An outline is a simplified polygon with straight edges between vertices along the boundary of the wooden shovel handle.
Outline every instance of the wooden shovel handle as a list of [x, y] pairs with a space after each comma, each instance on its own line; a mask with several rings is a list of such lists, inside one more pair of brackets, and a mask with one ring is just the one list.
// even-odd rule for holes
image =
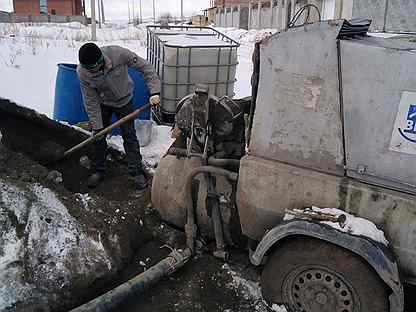
[[109, 133], [110, 132], [114, 129], [133, 119], [134, 119], [138, 116], [143, 112], [151, 107], [151, 104], [147, 104], [136, 110], [130, 114], [122, 118], [116, 122], [100, 131], [93, 136], [89, 138], [77, 145], [73, 147], [65, 152], [63, 158], [64, 158], [72, 154], [82, 148], [89, 145], [95, 141], [102, 136]]

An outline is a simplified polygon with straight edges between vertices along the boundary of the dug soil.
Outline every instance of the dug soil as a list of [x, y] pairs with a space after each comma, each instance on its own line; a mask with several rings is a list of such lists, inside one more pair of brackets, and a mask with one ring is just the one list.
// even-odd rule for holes
[[[184, 236], [182, 232], [162, 222], [155, 211], [149, 207], [150, 193], [139, 195], [134, 189], [134, 185], [127, 173], [126, 163], [122, 154], [110, 150], [107, 177], [101, 185], [92, 191], [86, 187], [86, 179], [91, 173], [91, 163], [94, 158], [93, 148], [85, 148], [67, 159], [60, 161], [53, 160], [53, 153], [60, 153], [86, 139], [88, 135], [65, 125], [59, 124], [32, 110], [18, 106], [7, 101], [0, 100], [0, 129], [1, 133], [0, 156], [0, 174], [4, 181], [17, 185], [36, 183], [53, 190], [72, 216], [85, 226], [87, 233], [93, 237], [99, 236], [108, 252], [120, 259], [120, 270], [107, 278], [97, 281], [88, 289], [79, 289], [75, 294], [72, 302], [58, 310], [66, 311], [90, 300], [144, 271], [168, 255], [171, 247], [183, 246]], [[224, 267], [224, 263], [212, 257], [212, 245], [208, 245], [180, 271], [156, 285], [142, 297], [136, 296], [114, 311], [253, 311], [254, 304], [251, 296], [240, 289], [245, 288], [234, 281], [229, 267]], [[259, 278], [257, 272], [249, 265], [246, 252], [235, 251], [232, 258], [239, 259], [234, 265], [255, 279]], [[120, 250], [111, 250], [112, 246], [108, 241], [115, 233], [120, 239]], [[58, 175], [62, 173], [62, 182]], [[268, 310], [263, 307], [262, 311]]]

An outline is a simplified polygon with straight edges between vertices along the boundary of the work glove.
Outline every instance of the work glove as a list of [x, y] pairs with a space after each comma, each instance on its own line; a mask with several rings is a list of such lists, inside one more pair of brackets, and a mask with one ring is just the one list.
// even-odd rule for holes
[[149, 100], [149, 101], [152, 107], [153, 106], [159, 106], [160, 104], [160, 96], [158, 95], [152, 95]]

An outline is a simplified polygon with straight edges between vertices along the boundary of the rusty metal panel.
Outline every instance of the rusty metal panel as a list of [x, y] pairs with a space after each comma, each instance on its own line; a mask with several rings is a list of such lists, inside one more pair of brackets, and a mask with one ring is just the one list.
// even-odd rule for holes
[[270, 230], [281, 222], [286, 209], [309, 207], [313, 205], [320, 207], [338, 208], [359, 217], [365, 218], [375, 223], [379, 228], [383, 230], [393, 249], [398, 257], [401, 271], [408, 281], [416, 281], [416, 200], [415, 196], [370, 185], [348, 178], [343, 178], [335, 176], [284, 164], [276, 161], [270, 161], [251, 156], [245, 156], [241, 162], [237, 194], [237, 201], [243, 233], [253, 240], [260, 240]]
[[261, 43], [260, 59], [260, 78], [255, 117], [251, 141], [249, 149], [250, 154], [298, 165], [336, 174], [343, 175], [343, 153], [339, 95], [337, 45], [336, 39], [343, 23], [339, 21], [327, 21], [290, 29], [272, 36]]
[[345, 122], [345, 134], [348, 175], [365, 181], [416, 193], [416, 128], [416, 110], [416, 77], [413, 72], [416, 67], [416, 53], [409, 50], [416, 49], [416, 44], [409, 42], [409, 39], [395, 39], [366, 38], [354, 40], [341, 41], [342, 60], [343, 97]]

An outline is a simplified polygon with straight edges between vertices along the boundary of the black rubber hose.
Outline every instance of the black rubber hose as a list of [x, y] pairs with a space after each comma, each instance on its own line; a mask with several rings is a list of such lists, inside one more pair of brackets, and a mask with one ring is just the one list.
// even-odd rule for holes
[[186, 179], [184, 196], [187, 215], [187, 222], [185, 226], [185, 230], [187, 241], [187, 245], [189, 249], [193, 252], [195, 251], [195, 239], [197, 231], [195, 220], [195, 214], [193, 206], [192, 193], [192, 182], [195, 177], [199, 174], [204, 173], [211, 173], [209, 174], [224, 176], [228, 179], [232, 181], [237, 181], [238, 177], [237, 173], [224, 169], [212, 166], [202, 166], [194, 169], [189, 173]]
[[108, 292], [79, 307], [72, 310], [69, 312], [104, 312], [115, 311], [115, 308], [133, 296], [140, 296], [154, 284], [164, 277], [171, 274], [186, 264], [193, 254], [188, 248], [184, 250], [175, 250], [169, 255], [154, 266], [137, 276]]

